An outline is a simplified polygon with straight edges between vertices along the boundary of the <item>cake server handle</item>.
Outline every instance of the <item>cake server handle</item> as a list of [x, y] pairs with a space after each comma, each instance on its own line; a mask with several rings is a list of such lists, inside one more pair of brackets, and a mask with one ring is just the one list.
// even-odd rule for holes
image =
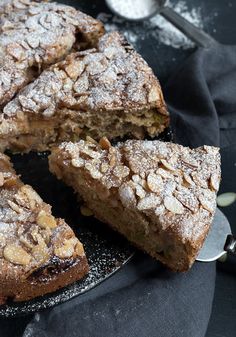
[[199, 28], [194, 25], [188, 21], [183, 17], [176, 12], [171, 8], [167, 6], [165, 6], [160, 9], [160, 14], [164, 17], [176, 27], [183, 33], [196, 43], [197, 45], [201, 47], [208, 48], [210, 47], [218, 44], [219, 43], [215, 40], [209, 35]]

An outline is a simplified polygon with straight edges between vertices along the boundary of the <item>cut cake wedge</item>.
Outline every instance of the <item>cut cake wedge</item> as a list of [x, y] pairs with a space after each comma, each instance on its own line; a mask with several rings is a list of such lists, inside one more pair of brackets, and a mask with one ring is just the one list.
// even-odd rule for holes
[[4, 304], [7, 300], [20, 301], [25, 301], [44, 294], [52, 292], [58, 289], [84, 277], [88, 272], [88, 265], [82, 244], [75, 236], [71, 228], [61, 219], [56, 219], [51, 213], [51, 207], [43, 201], [37, 193], [28, 185], [24, 185], [14, 171], [8, 157], [0, 153], [0, 304]]
[[220, 177], [220, 157], [218, 148], [208, 146], [192, 149], [175, 144], [156, 141], [149, 141], [129, 140], [112, 147], [107, 139], [103, 138], [97, 143], [90, 139], [86, 141], [82, 140], [76, 143], [64, 143], [53, 150], [49, 159], [51, 171], [58, 177], [74, 188], [83, 199], [86, 205], [98, 219], [108, 224], [137, 246], [175, 271], [185, 271], [189, 269], [195, 260], [211, 225], [216, 207], [216, 193], [219, 187]]
[[162, 132], [169, 123], [169, 118], [159, 82], [148, 65], [118, 33], [114, 32], [100, 38], [97, 49], [93, 49], [71, 54], [63, 61], [46, 70], [33, 82], [20, 91], [16, 97], [4, 107], [3, 112], [0, 117], [0, 147], [2, 151], [6, 149], [19, 152], [26, 152], [31, 150], [44, 151], [63, 141], [73, 141], [90, 136], [97, 139], [106, 136], [113, 138], [128, 136], [142, 139], [146, 135], [153, 137]]

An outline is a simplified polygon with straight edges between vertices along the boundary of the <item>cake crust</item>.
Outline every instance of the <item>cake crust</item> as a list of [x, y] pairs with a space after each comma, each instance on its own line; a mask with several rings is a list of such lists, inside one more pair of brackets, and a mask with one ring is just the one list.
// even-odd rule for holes
[[8, 157], [0, 153], [0, 304], [6, 303], [8, 299], [15, 301], [23, 301], [54, 291], [75, 281], [85, 276], [88, 271], [88, 266], [82, 244], [75, 236], [71, 228], [61, 219], [56, 219], [51, 213], [51, 207], [43, 201], [37, 193], [28, 185], [24, 185], [14, 171]]
[[85, 14], [78, 11], [73, 8], [62, 4], [50, 3], [44, 1], [36, 2], [28, 0], [11, 0], [7, 1], [1, 1], [0, 8], [0, 62], [1, 66], [0, 73], [0, 107], [2, 107], [24, 86], [35, 78], [45, 67], [58, 61], [65, 57], [76, 44], [76, 48], [81, 47], [95, 46], [99, 37], [103, 34], [104, 30], [102, 24], [98, 21]]
[[144, 138], [145, 134], [152, 137], [162, 132], [169, 123], [169, 117], [163, 97], [159, 82], [148, 65], [118, 33], [114, 32], [103, 36], [99, 41], [97, 49], [92, 49], [72, 54], [63, 61], [44, 71], [38, 79], [26, 87], [3, 109], [0, 133], [0, 146], [3, 151], [6, 147], [16, 151], [27, 151], [32, 150], [43, 151], [65, 140], [75, 140], [88, 135], [98, 139], [105, 135], [113, 138], [131, 135], [136, 138]]
[[83, 198], [87, 206], [99, 220], [105, 222], [128, 238], [133, 243], [174, 270], [179, 271], [187, 271], [194, 262], [208, 232], [213, 218], [216, 206], [216, 193], [219, 187], [220, 177], [220, 161], [219, 150], [213, 147], [205, 146], [193, 150], [179, 145], [157, 141], [140, 141], [130, 140], [112, 147], [107, 139], [102, 139], [99, 145], [91, 141], [82, 141], [75, 143], [63, 143], [58, 148], [54, 149], [49, 159], [50, 169], [57, 177], [73, 187]]

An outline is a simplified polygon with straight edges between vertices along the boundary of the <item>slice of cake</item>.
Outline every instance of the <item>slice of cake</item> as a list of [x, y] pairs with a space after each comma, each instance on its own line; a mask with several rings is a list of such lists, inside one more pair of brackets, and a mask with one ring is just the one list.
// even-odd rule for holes
[[220, 157], [218, 148], [204, 146], [193, 150], [176, 144], [153, 141], [128, 140], [113, 147], [105, 137], [97, 144], [92, 140], [64, 143], [54, 150], [49, 158], [51, 171], [58, 177], [74, 188], [82, 197], [86, 205], [98, 219], [106, 223], [126, 237], [133, 243], [175, 271], [185, 271], [190, 268], [197, 256], [211, 225], [216, 207], [216, 193], [219, 187], [220, 177]]
[[97, 139], [107, 135], [111, 138], [122, 137], [129, 135], [136, 138], [143, 138], [145, 134], [152, 137], [162, 132], [169, 122], [169, 118], [158, 80], [141, 56], [135, 52], [119, 34], [115, 32], [103, 36], [99, 41], [98, 48], [71, 54], [63, 61], [44, 71], [39, 78], [22, 90], [10, 103], [6, 105], [0, 118], [0, 148], [3, 150], [7, 148], [16, 151], [28, 151], [32, 150], [43, 151], [62, 141], [83, 138], [88, 135]]
[[56, 219], [51, 213], [51, 207], [42, 200], [32, 187], [23, 184], [12, 168], [8, 157], [0, 153], [0, 304], [5, 303], [9, 299], [15, 301], [21, 301], [26, 300], [54, 291], [83, 277], [88, 271], [88, 266], [82, 245], [75, 236], [71, 228], [61, 219]]
[[21, 88], [39, 74], [41, 70], [48, 65], [56, 62], [61, 59], [70, 52], [73, 46], [87, 47], [95, 46], [99, 37], [103, 34], [103, 27], [100, 22], [82, 13], [71, 7], [60, 4], [43, 2], [36, 2], [28, 0], [10, 0], [8, 1], [1, 1], [0, 6], [0, 106], [4, 106]]

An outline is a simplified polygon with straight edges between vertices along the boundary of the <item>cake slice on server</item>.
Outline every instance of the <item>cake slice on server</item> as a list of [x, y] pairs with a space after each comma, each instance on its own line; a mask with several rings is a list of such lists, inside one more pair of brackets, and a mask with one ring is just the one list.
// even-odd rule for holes
[[173, 270], [178, 271], [185, 271], [189, 269], [195, 260], [211, 225], [216, 207], [216, 193], [219, 187], [220, 177], [220, 157], [218, 148], [205, 146], [193, 150], [176, 144], [153, 141], [129, 140], [112, 147], [107, 138], [102, 138], [98, 144], [90, 139], [86, 141], [82, 140], [76, 143], [64, 143], [53, 150], [49, 158], [50, 170], [82, 196], [85, 203], [98, 219], [108, 224], [123, 235], [134, 244], [165, 264]]
[[92, 49], [71, 54], [63, 61], [46, 70], [33, 82], [20, 91], [18, 95], [4, 107], [3, 112], [0, 117], [0, 148], [16, 151], [28, 151], [32, 150], [43, 151], [49, 149], [54, 145], [66, 140], [74, 141], [89, 136], [98, 139], [105, 135], [111, 138], [122, 137], [130, 135], [135, 138], [144, 138], [145, 134], [152, 137], [162, 132], [169, 123], [169, 117], [158, 80], [148, 65], [118, 33], [114, 32], [100, 38], [97, 49]]
[[105, 32], [102, 23], [83, 13], [71, 7], [65, 5], [54, 3], [49, 3], [44, 1], [38, 2], [27, 0], [1, 0], [0, 7], [0, 107], [2, 107], [25, 85], [34, 79], [45, 67], [58, 61], [65, 57], [74, 47], [79, 48], [96, 46], [98, 38]]
[[5, 303], [9, 299], [15, 301], [24, 301], [56, 290], [84, 277], [88, 272], [88, 265], [82, 244], [75, 236], [71, 228], [61, 219], [56, 219], [51, 213], [51, 207], [43, 201], [37, 193], [28, 185], [24, 185], [14, 171], [8, 157], [0, 153], [0, 304]]

